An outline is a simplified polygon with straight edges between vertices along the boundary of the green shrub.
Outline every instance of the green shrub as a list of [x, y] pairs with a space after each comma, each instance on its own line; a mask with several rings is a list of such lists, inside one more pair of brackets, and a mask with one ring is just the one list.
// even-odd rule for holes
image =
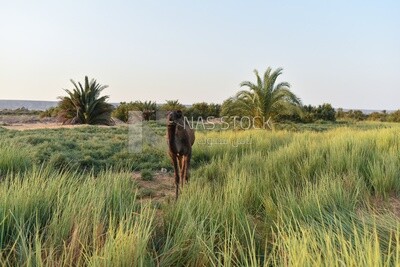
[[166, 100], [166, 103], [161, 106], [160, 109], [164, 111], [169, 111], [178, 110], [185, 111], [186, 107], [183, 105], [177, 100]]
[[205, 102], [200, 102], [198, 103], [193, 103], [190, 107], [186, 109], [184, 115], [190, 120], [192, 117], [195, 121], [196, 120], [201, 117], [204, 121], [208, 117], [216, 117], [216, 118], [220, 117], [221, 113], [221, 105], [219, 104], [215, 104], [213, 103], [209, 104]]
[[153, 181], [154, 179], [154, 175], [152, 171], [148, 169], [145, 169], [141, 171], [141, 179], [145, 181]]
[[42, 112], [39, 110], [30, 110], [24, 107], [20, 108], [14, 109], [4, 109], [0, 110], [0, 115], [38, 115]]
[[40, 118], [51, 117], [57, 117], [57, 116], [59, 112], [60, 111], [58, 107], [52, 107], [48, 108], [48, 109], [41, 112], [40, 113]]
[[157, 112], [157, 106], [156, 102], [148, 101], [137, 101], [133, 102], [125, 103], [127, 102], [121, 102], [115, 110], [113, 111], [112, 116], [124, 122], [128, 122], [129, 118], [129, 112], [132, 111], [138, 111], [142, 112], [143, 119], [144, 121], [155, 120], [156, 110]]
[[397, 111], [390, 113], [390, 115], [388, 117], [388, 121], [393, 122], [400, 122], [400, 110], [397, 110]]
[[139, 189], [139, 193], [138, 197], [154, 197], [156, 194], [155, 190], [154, 190], [150, 188], [144, 188], [140, 190]]

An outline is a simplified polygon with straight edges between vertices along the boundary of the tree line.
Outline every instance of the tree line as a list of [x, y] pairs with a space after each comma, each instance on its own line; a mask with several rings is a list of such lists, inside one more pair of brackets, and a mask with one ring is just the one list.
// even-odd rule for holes
[[65, 90], [67, 96], [61, 97], [58, 106], [42, 113], [42, 116], [56, 116], [63, 124], [101, 124], [110, 125], [114, 124], [113, 117], [124, 122], [128, 121], [130, 111], [141, 111], [144, 120], [154, 120], [157, 111], [182, 110], [187, 117], [194, 119], [212, 117], [240, 118], [245, 116], [255, 118], [254, 122], [258, 128], [268, 119], [274, 122], [286, 122], [309, 123], [320, 121], [350, 120], [354, 121], [371, 120], [377, 121], [400, 122], [400, 110], [392, 113], [383, 112], [374, 112], [368, 115], [359, 110], [353, 110], [345, 111], [341, 109], [335, 110], [329, 102], [317, 106], [303, 105], [301, 99], [292, 92], [289, 82], [277, 82], [278, 77], [282, 74], [282, 68], [274, 69], [268, 67], [261, 76], [257, 70], [254, 70], [255, 82], [247, 81], [240, 83], [241, 90], [220, 104], [202, 102], [194, 103], [190, 106], [185, 106], [177, 100], [167, 100], [165, 104], [159, 105], [152, 101], [142, 101], [122, 102], [116, 107], [106, 102], [110, 96], [105, 95], [101, 96], [101, 92], [109, 86], [101, 85], [94, 79], [89, 80], [86, 75], [84, 84], [70, 80], [74, 87], [70, 90]]
[[186, 106], [182, 104], [177, 100], [167, 100], [166, 103], [159, 105], [155, 102], [151, 101], [136, 101], [127, 103], [122, 101], [114, 111], [113, 110], [112, 116], [124, 122], [128, 122], [129, 116], [130, 111], [142, 111], [143, 120], [156, 120], [156, 112], [160, 111], [164, 111], [166, 112], [174, 110], [180, 110], [184, 113], [186, 117], [196, 120], [201, 117], [203, 118], [212, 117], [220, 118], [221, 110], [221, 105], [212, 103], [201, 102], [195, 103], [190, 106]]

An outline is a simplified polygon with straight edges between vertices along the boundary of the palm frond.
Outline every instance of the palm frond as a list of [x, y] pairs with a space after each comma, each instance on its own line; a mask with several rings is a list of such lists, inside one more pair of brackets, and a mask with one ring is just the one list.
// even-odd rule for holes
[[247, 87], [249, 90], [241, 90], [233, 97], [225, 101], [222, 107], [222, 113], [226, 115], [243, 116], [258, 116], [266, 118], [272, 117], [273, 119], [276, 115], [297, 113], [301, 112], [300, 106], [302, 101], [290, 90], [290, 84], [286, 82], [282, 82], [276, 85], [277, 78], [282, 74], [282, 68], [279, 68], [273, 71], [269, 66], [264, 73], [263, 79], [262, 81], [257, 70], [253, 70], [256, 76], [256, 84], [249, 81], [244, 81], [239, 85], [242, 87]]
[[85, 75], [84, 84], [83, 86], [80, 82], [76, 83], [73, 79], [70, 80], [74, 87], [72, 90], [65, 89], [67, 96], [58, 98], [60, 99], [59, 105], [60, 111], [58, 116], [61, 122], [65, 124], [99, 124], [112, 125], [111, 113], [113, 110], [113, 106], [105, 101], [110, 97], [106, 96], [100, 97], [100, 93], [109, 86], [98, 84], [96, 80], [94, 79], [89, 80]]

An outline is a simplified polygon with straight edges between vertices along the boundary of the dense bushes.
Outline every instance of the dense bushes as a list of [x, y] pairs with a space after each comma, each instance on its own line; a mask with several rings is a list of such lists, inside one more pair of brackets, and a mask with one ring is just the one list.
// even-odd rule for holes
[[185, 114], [186, 117], [195, 119], [196, 120], [201, 117], [205, 120], [208, 117], [219, 117], [220, 115], [221, 109], [221, 105], [213, 103], [209, 104], [205, 102], [200, 102], [198, 103], [194, 103], [193, 105], [186, 109]]
[[387, 118], [387, 121], [390, 122], [400, 122], [400, 110], [398, 110], [394, 112], [389, 114]]
[[301, 123], [312, 123], [318, 121], [328, 121], [335, 122], [336, 120], [345, 121], [369, 121], [392, 122], [400, 122], [400, 110], [395, 111], [390, 113], [386, 111], [378, 112], [374, 112], [367, 114], [360, 110], [351, 110], [344, 111], [341, 107], [336, 110], [330, 104], [326, 104], [326, 103], [318, 106], [307, 105], [302, 107], [302, 115], [295, 114], [291, 115], [279, 115], [277, 121], [279, 122], [283, 122], [287, 121]]
[[337, 112], [336, 117], [338, 119], [346, 120], [361, 121], [365, 120], [369, 117], [360, 110], [352, 110], [344, 111], [343, 109], [339, 108]]
[[400, 122], [400, 110], [395, 111], [391, 113], [387, 113], [385, 110], [381, 112], [374, 112], [368, 115], [367, 119], [370, 120], [374, 121], [389, 122]]
[[118, 106], [113, 112], [112, 115], [116, 118], [124, 122], [128, 122], [129, 118], [129, 112], [132, 111], [140, 111], [142, 112], [143, 120], [147, 121], [150, 120], [155, 120], [156, 116], [156, 112], [158, 109], [156, 102], [148, 101], [137, 101], [133, 102], [125, 103], [127, 102], [121, 102]]
[[127, 122], [129, 118], [129, 111], [133, 110], [137, 110], [137, 108], [134, 102], [127, 103], [125, 102], [121, 102], [115, 110], [113, 111], [112, 116], [124, 122]]
[[40, 118], [51, 117], [57, 117], [57, 116], [60, 111], [59, 107], [51, 107], [39, 113]]
[[20, 108], [14, 109], [4, 109], [0, 110], [0, 115], [37, 115], [41, 113], [41, 111], [37, 110], [30, 110], [24, 107]]
[[369, 114], [365, 114], [360, 110], [353, 110], [343, 111], [345, 110], [339, 108], [337, 112], [336, 117], [338, 119], [345, 120], [362, 121], [366, 120], [370, 121], [391, 122], [400, 122], [400, 110], [395, 111], [390, 113], [385, 110], [384, 110], [380, 112], [373, 112]]
[[167, 100], [165, 104], [163, 104], [160, 108], [160, 110], [165, 111], [180, 110], [185, 111], [186, 109], [186, 107], [177, 100]]
[[281, 122], [288, 121], [302, 123], [312, 123], [318, 121], [329, 121], [333, 122], [336, 121], [336, 112], [334, 108], [329, 103], [325, 103], [319, 106], [305, 105], [301, 107], [301, 112], [302, 113], [298, 114], [278, 115], [276, 121]]
[[158, 106], [155, 102], [149, 101], [141, 102], [143, 101], [138, 101], [126, 103], [127, 102], [121, 102], [119, 105], [114, 111], [112, 115], [116, 118], [124, 122], [128, 122], [129, 116], [129, 111], [139, 111], [143, 112], [143, 120], [147, 121], [156, 119], [156, 112], [161, 111], [165, 112], [173, 110], [182, 110], [185, 116], [189, 118], [196, 120], [200, 117], [204, 119], [208, 117], [220, 117], [221, 105], [213, 103], [209, 104], [205, 102], [194, 103], [194, 104], [188, 107], [185, 106], [176, 100], [168, 100], [164, 105]]

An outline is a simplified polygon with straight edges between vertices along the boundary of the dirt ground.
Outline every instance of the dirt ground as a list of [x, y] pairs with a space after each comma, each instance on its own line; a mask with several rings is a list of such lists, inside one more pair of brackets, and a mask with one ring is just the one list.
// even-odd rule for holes
[[[34, 115], [20, 115], [16, 116], [12, 115], [0, 115], [0, 127], [12, 130], [21, 130], [19, 131], [27, 130], [48, 129], [67, 128], [84, 127], [88, 125], [64, 125], [56, 120], [55, 118], [40, 118]], [[127, 125], [121, 121], [117, 119], [113, 118], [115, 122], [115, 126]], [[101, 127], [110, 127], [108, 126], [98, 126]]]
[[2, 126], [4, 128], [12, 130], [21, 130], [19, 131], [27, 130], [46, 129], [68, 128], [78, 127], [82, 127], [84, 125], [63, 125], [60, 123], [15, 123], [17, 124], [13, 124]]
[[389, 211], [392, 213], [397, 217], [400, 219], [400, 198], [394, 194], [392, 194], [386, 199], [384, 199], [380, 197], [371, 197], [370, 201], [371, 205], [371, 208], [377, 213], [386, 213], [384, 212]]
[[21, 130], [44, 129], [62, 128], [73, 127], [71, 126], [65, 126], [60, 123], [54, 118], [41, 118], [37, 115], [0, 115], [0, 126], [6, 128], [6, 129]]
[[161, 204], [161, 203], [165, 202], [169, 203], [175, 200], [175, 186], [173, 176], [171, 173], [163, 172], [156, 172], [154, 175], [153, 180], [149, 181], [146, 181], [141, 178], [140, 172], [134, 172], [132, 176], [135, 181], [138, 185], [138, 198], [142, 201], [150, 201]]

